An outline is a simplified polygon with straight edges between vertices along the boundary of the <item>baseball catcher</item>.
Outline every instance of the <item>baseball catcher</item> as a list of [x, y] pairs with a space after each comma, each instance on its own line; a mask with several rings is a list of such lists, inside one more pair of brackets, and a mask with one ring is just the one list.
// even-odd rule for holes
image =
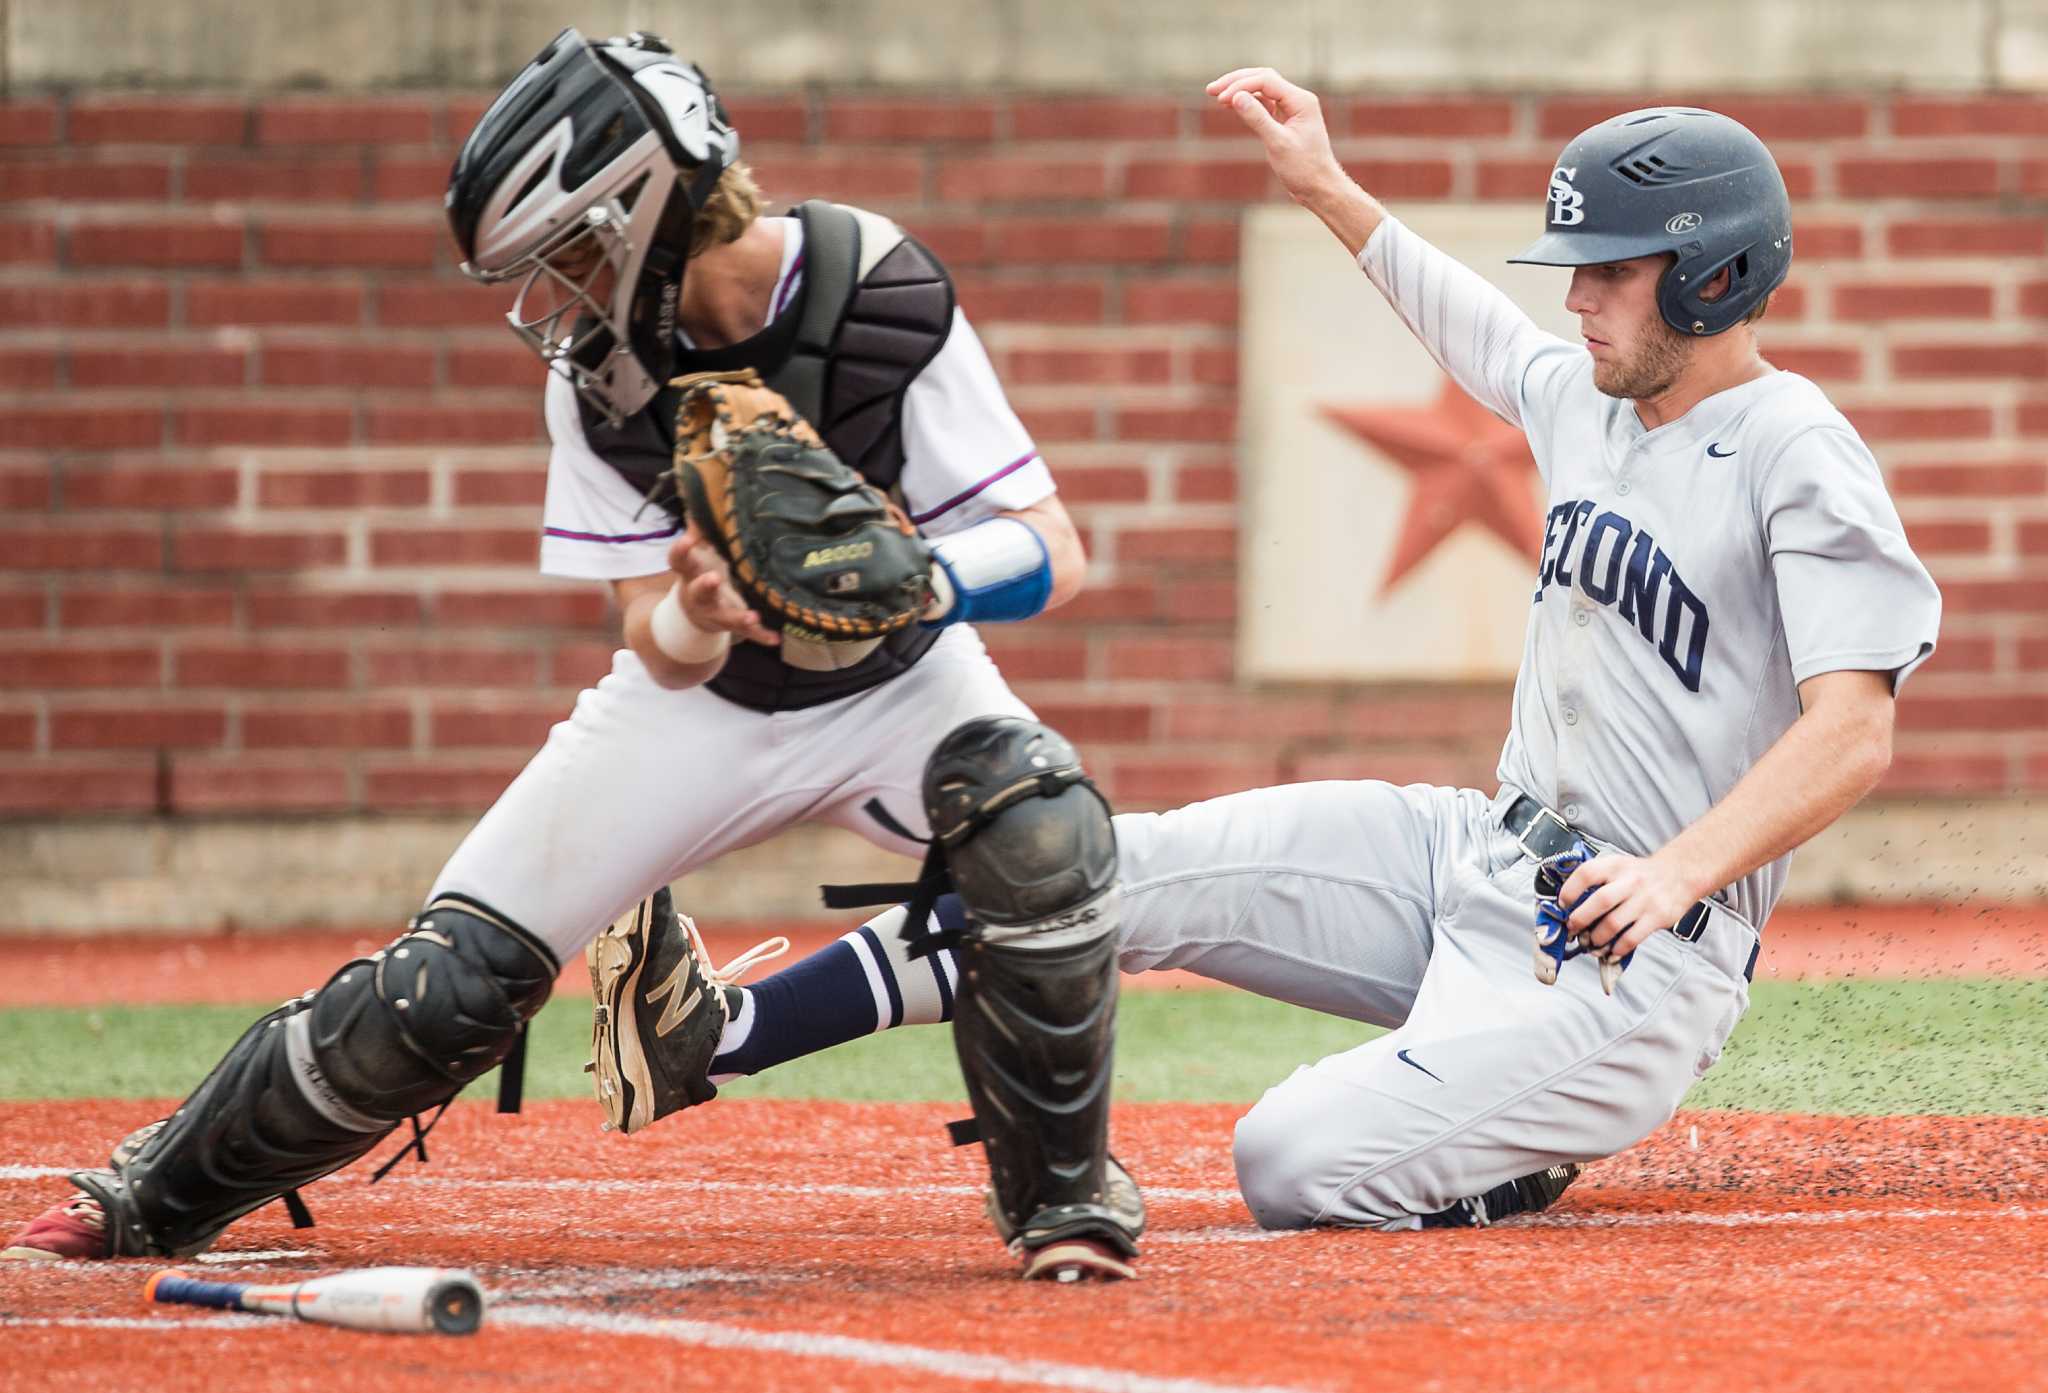
[[[587, 689], [445, 863], [404, 935], [253, 1024], [171, 1118], [136, 1135], [0, 1250], [0, 1258], [91, 1260], [198, 1252], [240, 1216], [366, 1154], [413, 1117], [413, 1143], [460, 1088], [514, 1054], [563, 963], [591, 950], [599, 1100], [623, 1132], [711, 1095], [714, 1071], [660, 1072], [656, 1045], [711, 1050], [730, 1029], [740, 961], [714, 973], [664, 893], [657, 913], [629, 912], [670, 883], [802, 820], [832, 823], [902, 855], [924, 851], [923, 773], [938, 738], [970, 717], [1027, 713], [977, 636], [979, 625], [1025, 621], [1081, 590], [1087, 560], [1047, 464], [1008, 398], [939, 258], [883, 215], [815, 198], [770, 216], [725, 107], [705, 72], [645, 32], [594, 40], [567, 28], [540, 50], [479, 117], [451, 168], [444, 210], [466, 276], [511, 289], [508, 327], [547, 367], [539, 403], [550, 439], [540, 569], [606, 587], [619, 619], [611, 672]], [[1077, 1142], [1053, 1132], [1048, 1152], [1071, 1171], [1041, 1193], [1004, 1180], [1005, 1211], [1033, 1250], [1075, 1231], [1040, 1212], [1103, 1202], [1099, 1087], [1076, 1099]], [[871, 964], [909, 1018], [937, 1017], [949, 983], [893, 935]], [[1091, 1058], [1108, 1044], [1102, 989], [1076, 982], [1054, 1006], [1092, 1024], [1055, 1057]], [[986, 957], [988, 998], [1007, 999], [1011, 944]], [[831, 988], [843, 1012], [873, 1001], [866, 975]], [[989, 1045], [983, 1054], [1059, 1107], [1062, 1099]], [[1005, 1156], [1036, 1114], [989, 1122]], [[1047, 933], [1045, 963], [1073, 946]]]

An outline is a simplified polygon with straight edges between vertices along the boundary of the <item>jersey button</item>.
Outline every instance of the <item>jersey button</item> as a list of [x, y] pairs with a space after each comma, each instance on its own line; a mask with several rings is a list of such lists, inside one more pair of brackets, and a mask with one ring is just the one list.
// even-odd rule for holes
[[1581, 806], [1575, 803], [1567, 803], [1562, 811], [1567, 821], [1576, 823], [1581, 815]]
[[1629, 494], [1631, 490], [1631, 485], [1625, 480], [1617, 483], [1617, 494], [1624, 496]]
[[1581, 627], [1585, 627], [1590, 621], [1590, 612], [1584, 609], [1579, 609], [1574, 612], [1573, 620], [1575, 624]]
[[1575, 708], [1567, 707], [1562, 710], [1562, 718], [1567, 725], [1576, 725], [1578, 718], [1578, 714]]

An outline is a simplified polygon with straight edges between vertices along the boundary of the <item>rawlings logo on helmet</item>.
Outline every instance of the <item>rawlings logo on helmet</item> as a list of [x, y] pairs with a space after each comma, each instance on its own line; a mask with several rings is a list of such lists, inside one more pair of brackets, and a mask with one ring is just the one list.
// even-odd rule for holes
[[1558, 166], [1553, 172], [1549, 186], [1550, 224], [1557, 226], [1569, 226], [1581, 223], [1585, 220], [1584, 195], [1573, 187], [1571, 182], [1576, 176], [1576, 167]]
[[1673, 216], [1666, 224], [1666, 232], [1675, 235], [1684, 235], [1698, 230], [1703, 224], [1702, 216], [1694, 212], [1683, 212]]

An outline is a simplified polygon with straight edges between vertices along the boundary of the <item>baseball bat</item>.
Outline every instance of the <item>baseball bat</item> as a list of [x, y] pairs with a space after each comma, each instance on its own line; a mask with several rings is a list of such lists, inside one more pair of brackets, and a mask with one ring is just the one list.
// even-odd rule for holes
[[161, 1270], [148, 1278], [144, 1298], [156, 1302], [290, 1316], [303, 1321], [371, 1331], [472, 1334], [481, 1323], [485, 1306], [482, 1290], [473, 1275], [464, 1270], [421, 1267], [383, 1267], [351, 1271], [295, 1283], [269, 1285], [198, 1280], [178, 1268]]

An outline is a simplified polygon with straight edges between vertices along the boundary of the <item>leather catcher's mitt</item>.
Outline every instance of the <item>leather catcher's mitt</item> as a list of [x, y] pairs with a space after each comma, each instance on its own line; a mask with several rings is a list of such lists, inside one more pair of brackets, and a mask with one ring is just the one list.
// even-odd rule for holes
[[735, 586], [771, 629], [787, 621], [835, 641], [874, 639], [903, 628], [919, 617], [930, 597], [931, 552], [902, 511], [832, 451], [786, 399], [748, 370], [687, 375], [670, 384], [680, 390], [672, 471], [678, 495], [698, 533], [728, 560]]

